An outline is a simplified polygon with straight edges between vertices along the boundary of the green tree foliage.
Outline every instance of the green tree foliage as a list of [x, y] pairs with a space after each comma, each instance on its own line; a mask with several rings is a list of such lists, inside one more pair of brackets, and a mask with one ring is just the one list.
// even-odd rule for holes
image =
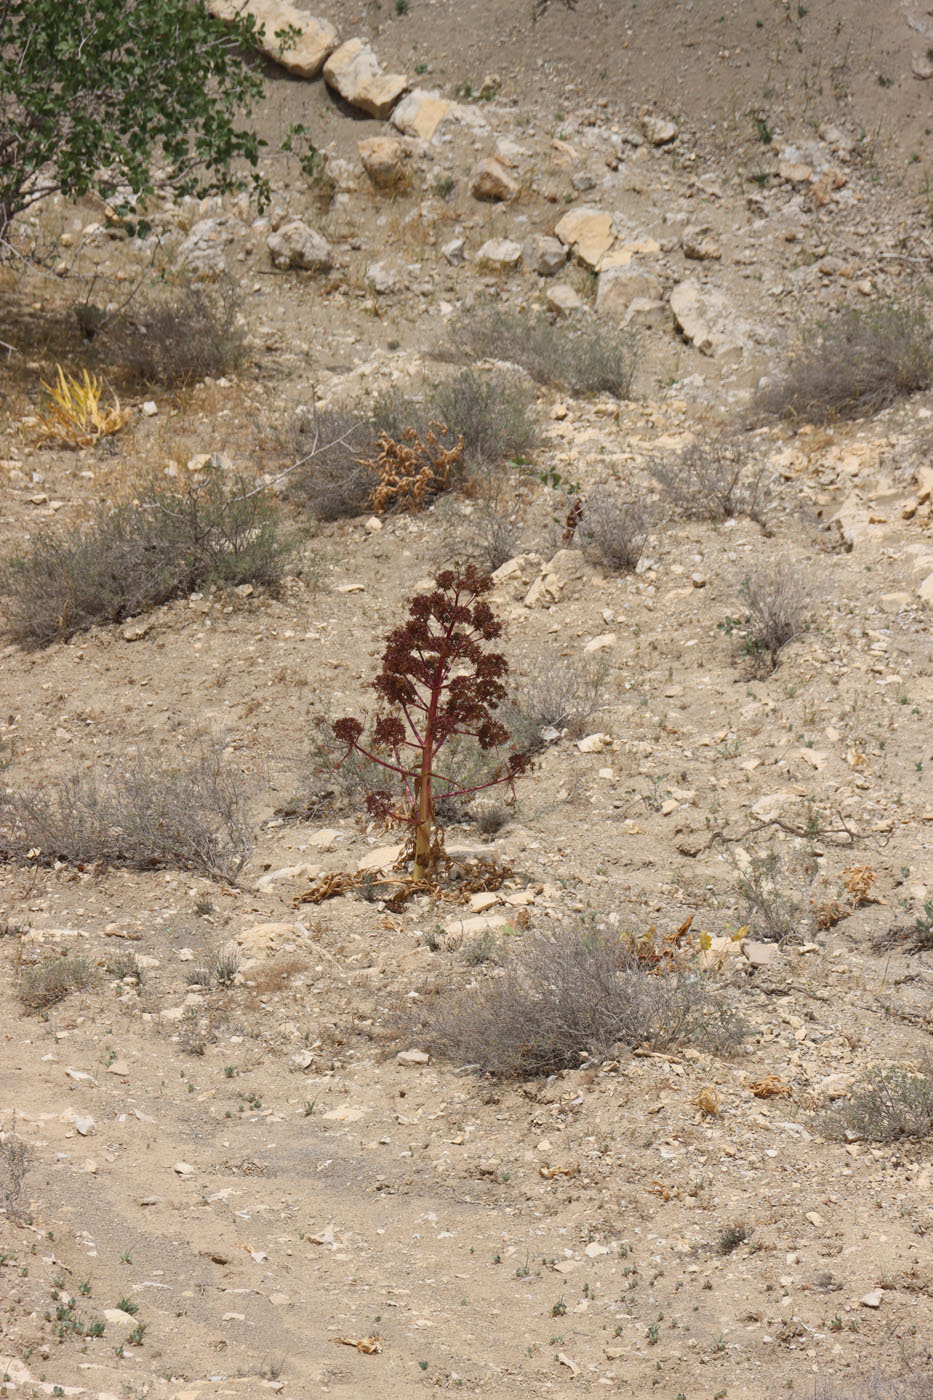
[[246, 65], [243, 55], [256, 47], [257, 27], [251, 18], [226, 25], [210, 17], [202, 0], [0, 0], [0, 239], [5, 239], [13, 217], [53, 192], [76, 198], [94, 190], [125, 214], [158, 185], [182, 196], [251, 188], [263, 199], [268, 189], [257, 168], [262, 142], [251, 129], [238, 125], [262, 93], [262, 79]]

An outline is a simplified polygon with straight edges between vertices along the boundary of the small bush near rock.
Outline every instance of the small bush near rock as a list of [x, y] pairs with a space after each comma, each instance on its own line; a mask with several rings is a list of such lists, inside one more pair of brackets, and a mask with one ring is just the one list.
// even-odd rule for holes
[[891, 1142], [906, 1138], [921, 1139], [933, 1135], [933, 1079], [928, 1065], [923, 1072], [910, 1071], [894, 1066], [872, 1069], [864, 1082], [856, 1087], [847, 1099], [839, 1103], [820, 1120], [825, 1136], [844, 1139], [849, 1133], [870, 1142]]
[[585, 552], [595, 556], [598, 561], [615, 572], [629, 572], [635, 569], [644, 549], [651, 526], [650, 516], [640, 503], [627, 500], [610, 487], [598, 487], [586, 496], [576, 532]]
[[821, 321], [803, 331], [801, 347], [782, 377], [759, 396], [758, 404], [763, 413], [817, 423], [875, 414], [905, 395], [927, 388], [933, 381], [933, 327], [925, 309], [918, 304], [891, 303], [865, 309], [846, 308], [831, 320]]
[[511, 664], [512, 679], [508, 695], [501, 709], [501, 719], [509, 731], [513, 746], [527, 754], [533, 754], [548, 746], [546, 731], [568, 732], [571, 737], [580, 737], [586, 723], [599, 708], [603, 698], [606, 674], [606, 665], [588, 659], [549, 655], [515, 657]]
[[542, 313], [492, 310], [466, 316], [458, 323], [456, 337], [474, 357], [508, 361], [523, 367], [537, 383], [557, 386], [576, 393], [608, 393], [619, 399], [630, 398], [637, 364], [636, 342], [630, 333], [594, 322], [571, 326], [554, 324]]
[[658, 1049], [690, 1043], [723, 1050], [740, 1038], [740, 1028], [696, 973], [648, 972], [622, 936], [580, 924], [530, 934], [504, 964], [500, 972], [461, 992], [442, 994], [428, 1010], [420, 1037], [427, 1047], [453, 1060], [502, 1077], [528, 1078], [577, 1067], [585, 1060], [608, 1057], [615, 1047], [647, 1044]]
[[748, 925], [754, 937], [764, 942], [782, 943], [790, 939], [806, 940], [812, 929], [813, 910], [810, 898], [807, 872], [789, 860], [782, 860], [772, 851], [765, 855], [752, 857], [746, 868], [737, 875], [735, 891], [742, 904], [742, 921]]
[[[132, 301], [123, 316], [102, 334], [103, 349], [118, 361], [124, 375], [144, 385], [174, 388], [210, 377], [219, 377], [241, 366], [245, 355], [245, 337], [238, 323], [239, 293], [233, 279], [221, 279], [210, 289], [195, 283], [166, 286]], [[82, 329], [94, 310], [84, 304], [76, 310]]]
[[102, 503], [88, 522], [63, 529], [49, 527], [36, 531], [29, 552], [0, 559], [0, 608], [6, 614], [12, 638], [27, 647], [42, 647], [68, 638], [90, 626], [123, 621], [182, 594], [211, 585], [277, 585], [298, 541], [284, 534], [278, 507], [266, 490], [255, 490], [238, 477], [228, 484], [216, 469], [208, 469], [202, 480], [177, 487], [155, 478], [141, 485], [138, 498], [114, 505]]
[[698, 439], [677, 456], [650, 464], [649, 469], [659, 484], [664, 495], [679, 513], [687, 518], [719, 522], [744, 516], [759, 523], [763, 522], [770, 503], [770, 490], [763, 468], [750, 461], [747, 449], [736, 435], [720, 434], [708, 439]]
[[58, 861], [86, 866], [99, 862], [112, 866], [146, 869], [168, 866], [200, 872], [214, 878], [235, 879], [252, 852], [252, 837], [248, 811], [249, 789], [244, 776], [225, 761], [219, 742], [206, 742], [199, 752], [170, 765], [159, 755], [140, 754], [135, 762], [108, 770], [75, 771], [31, 789], [0, 791], [0, 858], [49, 864]]
[[529, 386], [519, 377], [502, 373], [482, 374], [469, 367], [440, 384], [432, 394], [432, 415], [445, 425], [452, 438], [463, 437], [464, 465], [471, 471], [521, 456], [533, 447], [537, 438], [537, 428], [531, 416], [534, 395]]
[[84, 989], [93, 981], [94, 973], [92, 966], [86, 958], [75, 955], [57, 955], [45, 959], [35, 966], [24, 969], [20, 977], [19, 998], [25, 1009], [32, 1011], [42, 1011], [63, 1001], [71, 992]]
[[775, 671], [785, 647], [809, 628], [813, 613], [814, 591], [806, 574], [799, 566], [783, 560], [774, 564], [761, 566], [742, 583], [740, 592], [749, 611], [743, 619], [728, 617], [718, 627], [728, 635], [736, 634], [742, 639], [741, 651], [767, 673]]

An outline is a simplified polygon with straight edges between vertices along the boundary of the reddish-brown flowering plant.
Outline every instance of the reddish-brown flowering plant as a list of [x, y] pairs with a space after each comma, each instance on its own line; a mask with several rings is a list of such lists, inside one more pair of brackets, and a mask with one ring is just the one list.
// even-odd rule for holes
[[[364, 726], [357, 718], [341, 718], [332, 726], [339, 741], [399, 777], [404, 801], [398, 804], [388, 790], [371, 791], [366, 802], [372, 814], [399, 822], [412, 828], [414, 853], [413, 879], [422, 883], [430, 873], [434, 824], [434, 780], [442, 776], [436, 767], [440, 751], [454, 737], [474, 739], [483, 751], [502, 751], [509, 740], [508, 730], [493, 714], [506, 695], [504, 678], [509, 668], [505, 656], [489, 648], [503, 630], [487, 599], [493, 581], [471, 566], [455, 566], [436, 575], [434, 591], [411, 597], [407, 622], [388, 635], [381, 670], [372, 683], [382, 706], [368, 742], [363, 742]], [[509, 751], [489, 777], [472, 786], [448, 789], [447, 796], [462, 796], [504, 783], [512, 791], [515, 779], [529, 767], [527, 756]]]

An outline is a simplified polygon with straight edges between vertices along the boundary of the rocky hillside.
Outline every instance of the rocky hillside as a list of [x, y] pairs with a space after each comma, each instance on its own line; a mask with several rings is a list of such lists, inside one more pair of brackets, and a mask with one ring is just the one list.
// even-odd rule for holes
[[[291, 122], [305, 123], [322, 158], [269, 155], [270, 207], [230, 199], [157, 206], [145, 239], [93, 203], [45, 205], [15, 231], [36, 264], [4, 266], [0, 519], [2, 555], [0, 966], [8, 991], [0, 1021], [0, 1394], [162, 1397], [471, 1394], [921, 1400], [930, 1395], [933, 883], [930, 713], [933, 586], [932, 347], [920, 291], [933, 255], [926, 136], [933, 20], [917, 5], [721, 3], [517, 6], [497, 0], [335, 6], [326, 16], [252, 0], [269, 33], [293, 23], [293, 43], [271, 40], [261, 127], [273, 151]], [[370, 681], [408, 599], [456, 559], [487, 569], [510, 672], [503, 717], [534, 765], [510, 808], [496, 788], [441, 803], [449, 863], [427, 890], [407, 885], [397, 837], [366, 811], [366, 765], [340, 763], [330, 721], [372, 711]], [[49, 402], [57, 368], [100, 375], [106, 423], [78, 432]], [[467, 745], [452, 760], [464, 788], [489, 775]]]

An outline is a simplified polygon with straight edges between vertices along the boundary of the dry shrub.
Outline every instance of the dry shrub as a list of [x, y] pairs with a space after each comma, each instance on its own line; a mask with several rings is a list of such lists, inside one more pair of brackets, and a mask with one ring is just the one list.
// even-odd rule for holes
[[[240, 302], [238, 287], [232, 278], [224, 278], [209, 289], [192, 281], [164, 287], [132, 300], [125, 314], [101, 335], [107, 355], [118, 361], [125, 376], [131, 381], [149, 386], [178, 387], [209, 377], [219, 377], [241, 365], [245, 355], [245, 338], [237, 322]], [[75, 310], [82, 328], [97, 308], [85, 304]]]
[[[806, 1400], [933, 1400], [933, 1377], [927, 1364], [923, 1370], [895, 1378], [876, 1370], [867, 1376], [837, 1379], [824, 1378], [816, 1382]], [[776, 1400], [779, 1393], [772, 1391], [769, 1400]], [[781, 1389], [780, 1395], [786, 1398], [786, 1390]]]
[[562, 387], [570, 392], [587, 393], [606, 392], [621, 400], [630, 398], [637, 364], [637, 346], [631, 333], [595, 322], [566, 325], [552, 323], [544, 313], [511, 311], [492, 308], [462, 317], [456, 328], [456, 339], [475, 357], [511, 362], [524, 368], [537, 383]]
[[27, 647], [42, 647], [67, 638], [91, 626], [119, 622], [193, 590], [212, 585], [277, 585], [298, 544], [298, 536], [283, 532], [279, 507], [267, 491], [253, 488], [239, 477], [226, 484], [217, 470], [209, 469], [201, 480], [175, 487], [156, 477], [140, 486], [139, 498], [112, 505], [102, 502], [87, 522], [62, 528], [42, 527], [34, 535], [29, 552], [0, 559], [0, 604], [14, 639]]
[[302, 420], [298, 425], [295, 448], [298, 465], [290, 470], [285, 491], [287, 498], [319, 520], [329, 521], [362, 515], [370, 509], [374, 482], [371, 470], [364, 461], [375, 454], [378, 439], [371, 419], [347, 408], [340, 408], [325, 411]]
[[842, 1139], [852, 1134], [863, 1140], [888, 1143], [903, 1139], [924, 1139], [933, 1135], [933, 1078], [929, 1062], [921, 1071], [907, 1070], [896, 1066], [878, 1067], [871, 1070], [864, 1082], [857, 1086], [846, 1100], [841, 1101], [821, 1119], [821, 1127], [826, 1137]]
[[77, 770], [31, 789], [0, 791], [0, 857], [49, 864], [59, 861], [83, 866], [98, 863], [140, 869], [171, 867], [201, 872], [214, 878], [235, 879], [253, 851], [248, 809], [250, 790], [244, 775], [226, 762], [219, 741], [205, 741], [197, 752], [169, 765], [160, 755], [140, 753], [133, 763], [116, 765], [111, 772]]
[[446, 425], [431, 423], [421, 436], [413, 427], [403, 429], [399, 440], [384, 432], [380, 434], [377, 453], [373, 459], [362, 463], [370, 471], [375, 482], [371, 500], [372, 510], [378, 515], [389, 509], [405, 509], [418, 512], [435, 496], [451, 488], [460, 476], [463, 453], [463, 442], [460, 438], [451, 448], [444, 447], [441, 440], [448, 432]]
[[791, 562], [781, 560], [773, 564], [761, 566], [742, 583], [740, 592], [749, 611], [744, 619], [728, 618], [718, 626], [728, 635], [736, 634], [742, 639], [741, 652], [767, 674], [775, 670], [785, 647], [809, 628], [814, 609], [814, 588], [805, 571]]
[[528, 1078], [577, 1067], [585, 1060], [606, 1058], [617, 1046], [665, 1048], [690, 1043], [722, 1050], [740, 1038], [737, 1024], [696, 972], [648, 971], [629, 943], [618, 934], [582, 925], [569, 925], [529, 934], [498, 971], [461, 992], [442, 993], [428, 1009], [420, 1035], [426, 1046], [459, 1063], [468, 1063], [496, 1076]]
[[813, 912], [809, 889], [812, 878], [804, 860], [797, 862], [789, 858], [780, 858], [773, 851], [763, 855], [752, 857], [748, 865], [736, 878], [735, 891], [742, 903], [742, 921], [749, 926], [755, 938], [762, 941], [782, 943], [792, 939], [804, 940], [810, 935]]
[[582, 734], [584, 725], [601, 706], [607, 670], [605, 662], [558, 655], [531, 655], [526, 653], [510, 660], [510, 690], [498, 716], [509, 731], [512, 745], [523, 753], [532, 754], [545, 748], [552, 739], [565, 730], [573, 737]]
[[933, 381], [933, 330], [925, 310], [918, 304], [890, 303], [866, 309], [845, 308], [833, 319], [818, 322], [802, 331], [800, 348], [783, 376], [759, 396], [759, 407], [764, 413], [817, 423], [878, 413], [902, 396], [928, 387]]
[[24, 1182], [30, 1163], [30, 1150], [26, 1142], [15, 1134], [15, 1115], [10, 1130], [6, 1130], [0, 1118], [0, 1204], [9, 1219], [19, 1224], [31, 1222], [24, 1204]]
[[466, 525], [451, 544], [450, 549], [452, 555], [464, 563], [473, 563], [484, 572], [493, 573], [520, 551], [520, 532], [518, 524], [507, 514], [504, 508], [483, 504], [473, 510]]
[[741, 439], [732, 433], [721, 433], [714, 438], [696, 440], [677, 456], [650, 464], [649, 469], [676, 510], [686, 518], [719, 522], [743, 516], [762, 524], [770, 504], [770, 488], [763, 468], [752, 463]]
[[462, 440], [465, 465], [470, 471], [522, 456], [534, 446], [539, 433], [531, 415], [535, 394], [521, 377], [501, 372], [483, 374], [468, 367], [434, 389], [431, 406], [434, 416], [448, 425], [449, 432]]
[[650, 515], [640, 503], [626, 500], [611, 487], [598, 487], [585, 498], [576, 527], [576, 533], [586, 552], [592, 554], [609, 569], [618, 572], [629, 572], [635, 569], [644, 549], [651, 526]]
[[57, 955], [45, 959], [34, 967], [25, 968], [20, 976], [19, 997], [21, 1004], [28, 1010], [36, 1012], [45, 1010], [63, 1001], [71, 992], [84, 989], [94, 980], [94, 970], [86, 958], [75, 955]]

